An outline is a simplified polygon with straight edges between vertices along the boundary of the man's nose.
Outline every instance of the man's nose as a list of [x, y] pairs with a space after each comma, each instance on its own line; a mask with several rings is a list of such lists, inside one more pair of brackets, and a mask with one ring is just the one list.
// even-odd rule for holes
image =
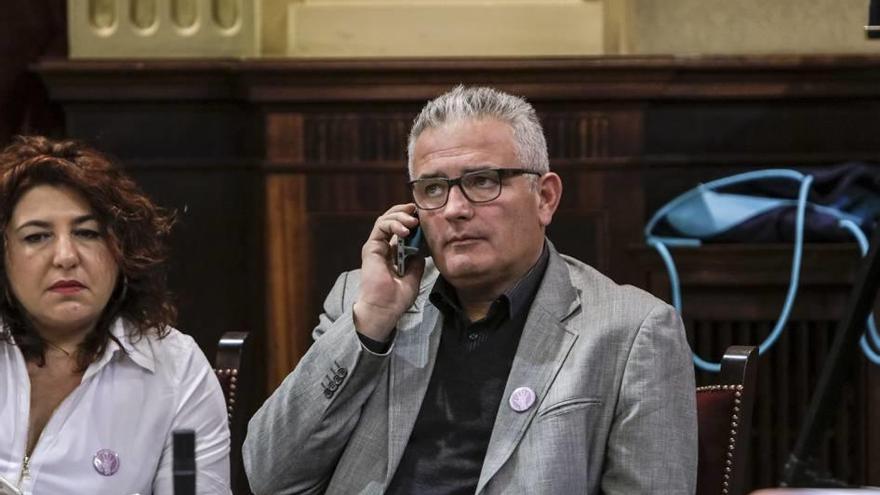
[[447, 202], [444, 208], [444, 214], [449, 218], [469, 218], [472, 214], [473, 210], [473, 206], [464, 194], [460, 184], [455, 185], [457, 186], [452, 186], [449, 191]]
[[62, 235], [57, 238], [55, 245], [54, 257], [53, 262], [55, 266], [65, 269], [68, 269], [76, 266], [79, 261], [79, 254], [76, 246], [70, 236], [66, 235]]

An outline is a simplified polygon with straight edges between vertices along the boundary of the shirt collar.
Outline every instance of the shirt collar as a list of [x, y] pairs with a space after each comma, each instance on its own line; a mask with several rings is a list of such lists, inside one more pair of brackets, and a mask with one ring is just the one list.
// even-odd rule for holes
[[541, 254], [538, 260], [522, 278], [510, 289], [506, 293], [510, 303], [511, 317], [518, 316], [529, 309], [548, 265], [549, 257], [549, 250], [545, 239]]
[[[509, 318], [513, 319], [529, 309], [534, 296], [546, 270], [549, 259], [549, 250], [545, 239], [540, 257], [524, 276], [516, 282], [513, 286], [503, 293], [493, 302], [493, 306], [506, 303]], [[451, 312], [457, 314], [463, 314], [455, 288], [440, 273], [433, 287], [430, 296], [431, 302], [447, 315]]]
[[110, 334], [113, 338], [109, 339], [104, 353], [98, 360], [91, 364], [84, 375], [84, 379], [97, 372], [114, 359], [123, 359], [127, 358], [139, 366], [152, 373], [155, 372], [155, 357], [149, 337], [143, 336], [135, 336], [131, 324], [121, 318], [117, 318], [110, 327]]

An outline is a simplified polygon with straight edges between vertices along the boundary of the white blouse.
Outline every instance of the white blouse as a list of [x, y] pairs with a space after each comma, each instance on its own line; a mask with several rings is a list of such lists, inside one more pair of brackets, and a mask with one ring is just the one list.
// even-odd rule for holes
[[103, 356], [88, 367], [79, 386], [60, 404], [45, 427], [25, 467], [25, 455], [30, 405], [30, 383], [25, 362], [20, 351], [15, 345], [0, 340], [0, 476], [27, 495], [89, 494], [128, 495], [173, 495], [172, 458], [172, 431], [192, 428], [196, 433], [197, 493], [202, 494], [229, 494], [229, 470], [230, 436], [221, 386], [205, 356], [191, 337], [173, 329], [163, 340], [152, 335], [137, 339], [128, 338], [127, 325], [118, 319], [110, 331], [122, 344], [122, 348], [111, 339]]

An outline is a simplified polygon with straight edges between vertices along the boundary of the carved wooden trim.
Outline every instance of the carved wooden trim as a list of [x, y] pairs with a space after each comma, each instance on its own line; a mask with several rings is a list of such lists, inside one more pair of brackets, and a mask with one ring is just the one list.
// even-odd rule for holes
[[[615, 101], [672, 100], [783, 100], [813, 98], [875, 98], [880, 95], [880, 55], [757, 55], [753, 56], [698, 56], [690, 57], [656, 56], [519, 58], [318, 59], [310, 60], [222, 60], [152, 61], [44, 60], [33, 67], [47, 83], [53, 100], [192, 100], [221, 99], [267, 103], [280, 102], [314, 104], [324, 102], [355, 101], [359, 102], [396, 101], [422, 102], [460, 83], [491, 85], [528, 98], [531, 102], [585, 100]], [[93, 88], [96, 78], [106, 82], [99, 92]]]

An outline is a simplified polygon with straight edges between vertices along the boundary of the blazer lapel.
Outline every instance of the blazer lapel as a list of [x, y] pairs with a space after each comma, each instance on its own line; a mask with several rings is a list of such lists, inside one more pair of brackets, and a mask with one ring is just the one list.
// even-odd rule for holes
[[[549, 263], [543, 280], [534, 300], [524, 328], [495, 422], [476, 491], [480, 493], [488, 482], [506, 461], [518, 444], [533, 418], [541, 401], [578, 336], [563, 327], [563, 321], [581, 306], [577, 292], [572, 285], [564, 260], [558, 255], [553, 246], [549, 245], [551, 250]], [[508, 403], [509, 396], [519, 387], [528, 387], [534, 391], [536, 398], [534, 404], [525, 412], [515, 412]]]
[[[418, 415], [430, 378], [435, 361], [440, 338], [442, 320], [437, 309], [427, 299], [436, 276], [436, 275], [423, 279], [420, 295], [413, 307], [401, 318], [391, 358], [389, 383], [388, 456], [386, 483], [390, 480], [399, 463]], [[418, 315], [423, 316], [418, 322]]]

